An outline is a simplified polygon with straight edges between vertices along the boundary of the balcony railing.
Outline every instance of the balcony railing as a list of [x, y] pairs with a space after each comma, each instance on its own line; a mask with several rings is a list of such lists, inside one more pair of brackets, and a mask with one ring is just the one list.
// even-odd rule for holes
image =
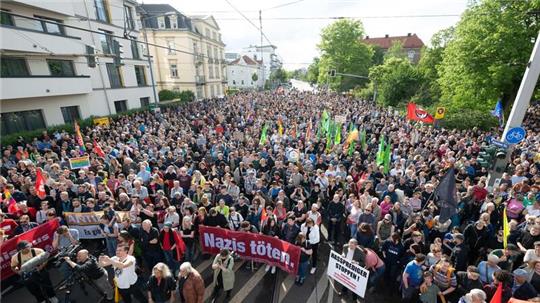
[[68, 95], [85, 94], [92, 92], [92, 84], [89, 76], [15, 76], [11, 77], [1, 77], [0, 94], [0, 99], [14, 99]]

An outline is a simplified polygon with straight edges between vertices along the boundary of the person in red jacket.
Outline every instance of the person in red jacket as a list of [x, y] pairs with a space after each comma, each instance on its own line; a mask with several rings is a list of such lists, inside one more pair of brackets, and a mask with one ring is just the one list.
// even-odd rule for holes
[[14, 219], [6, 218], [6, 214], [0, 211], [0, 229], [4, 230], [4, 235], [5, 235], [9, 238], [13, 236], [15, 230], [18, 226]]

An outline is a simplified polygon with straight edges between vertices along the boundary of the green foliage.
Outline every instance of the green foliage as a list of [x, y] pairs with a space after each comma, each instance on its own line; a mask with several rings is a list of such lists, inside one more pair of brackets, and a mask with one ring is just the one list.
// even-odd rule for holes
[[445, 118], [440, 121], [440, 126], [446, 128], [469, 129], [476, 127], [483, 130], [488, 130], [494, 127], [497, 127], [498, 123], [497, 118], [492, 116], [489, 111], [481, 110], [472, 110], [468, 111], [462, 110], [450, 110], [445, 114]]
[[372, 82], [366, 87], [362, 88], [358, 87], [354, 89], [353, 90], [353, 95], [356, 99], [357, 98], [364, 100], [372, 100], [373, 98], [374, 90], [373, 86], [373, 82]]
[[257, 82], [258, 78], [257, 72], [256, 74], [255, 71], [252, 75], [252, 77], [251, 77], [253, 82]]
[[384, 53], [383, 49], [376, 45], [370, 45], [370, 49], [371, 48], [373, 52], [372, 63], [373, 66], [383, 64], [384, 60], [385, 53]]
[[407, 103], [416, 92], [416, 90], [422, 79], [422, 78], [414, 66], [410, 63], [408, 59], [396, 58], [390, 58], [385, 61], [383, 65], [375, 66], [370, 69], [369, 76], [372, 81], [374, 81], [378, 91], [377, 101], [384, 105], [397, 106], [403, 103]]
[[318, 80], [319, 74], [319, 67], [320, 59], [317, 57], [316, 56], [313, 60], [313, 61], [309, 66], [307, 71], [306, 80], [311, 84], [316, 84]]
[[283, 83], [288, 81], [288, 73], [282, 68], [278, 68], [272, 72], [269, 78], [270, 81], [279, 83]]
[[394, 41], [390, 48], [388, 50], [384, 55], [384, 61], [385, 61], [391, 58], [398, 58], [404, 59], [408, 58], [403, 48], [403, 43], [400, 41]]
[[288, 75], [287, 79], [295, 79], [303, 81], [307, 81], [307, 70], [304, 68], [299, 68], [301, 69], [296, 69], [287, 73]]
[[455, 32], [443, 52], [443, 60], [437, 69], [440, 77], [438, 81], [440, 85], [442, 101], [450, 107], [458, 109], [462, 108], [487, 111], [494, 106], [498, 98], [502, 98], [503, 103], [512, 102], [517, 91], [533, 46], [532, 40], [537, 36], [540, 26], [535, 16], [529, 13], [540, 8], [540, 0], [519, 1], [497, 0], [476, 1], [465, 11], [455, 28]]
[[165, 101], [172, 100], [176, 98], [177, 93], [173, 91], [164, 89], [164, 90], [159, 91], [158, 96], [160, 101]]
[[195, 96], [194, 92], [190, 90], [186, 90], [182, 91], [181, 92], [168, 90], [164, 89], [159, 92], [159, 97], [160, 101], [166, 101], [179, 99], [180, 101], [187, 102], [195, 100]]
[[359, 75], [367, 75], [372, 61], [373, 53], [373, 49], [362, 42], [364, 31], [362, 23], [357, 20], [343, 19], [335, 22], [324, 28], [321, 33], [321, 40], [318, 47], [321, 52], [321, 56], [319, 64], [318, 83], [323, 84], [329, 83], [332, 88], [341, 91], [348, 91], [356, 86], [365, 84], [367, 80], [358, 78], [338, 76], [329, 79], [328, 71], [334, 69], [338, 72]]

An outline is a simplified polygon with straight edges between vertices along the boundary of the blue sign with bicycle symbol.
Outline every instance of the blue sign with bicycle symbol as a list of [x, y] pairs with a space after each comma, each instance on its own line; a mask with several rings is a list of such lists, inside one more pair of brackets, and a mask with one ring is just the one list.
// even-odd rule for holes
[[510, 144], [516, 144], [520, 142], [525, 139], [526, 134], [526, 130], [524, 128], [520, 127], [514, 127], [508, 131], [505, 137], [505, 141]]

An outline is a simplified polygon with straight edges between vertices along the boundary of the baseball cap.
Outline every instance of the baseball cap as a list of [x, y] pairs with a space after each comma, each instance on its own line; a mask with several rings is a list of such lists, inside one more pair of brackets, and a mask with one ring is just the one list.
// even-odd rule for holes
[[18, 251], [22, 251], [23, 249], [31, 247], [31, 243], [27, 241], [23, 240], [24, 241], [20, 241], [17, 245], [17, 249]]
[[519, 268], [513, 271], [514, 276], [521, 277], [527, 277], [528, 275], [527, 271], [523, 269]]

